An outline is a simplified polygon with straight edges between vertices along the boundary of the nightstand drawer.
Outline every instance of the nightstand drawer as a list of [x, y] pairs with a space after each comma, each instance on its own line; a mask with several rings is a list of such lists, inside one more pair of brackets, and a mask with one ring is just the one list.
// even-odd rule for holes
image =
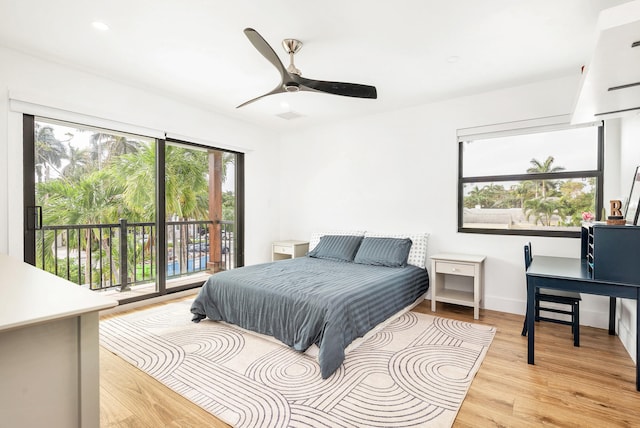
[[436, 261], [436, 273], [441, 273], [457, 275], [468, 276], [475, 276], [475, 270], [474, 265], [464, 264], [458, 263], [446, 262]]
[[308, 250], [309, 243], [307, 241], [287, 240], [282, 241], [274, 241], [272, 244], [272, 261], [283, 260], [293, 258], [301, 257], [305, 256]]
[[294, 247], [292, 246], [287, 246], [273, 245], [273, 251], [274, 253], [287, 254], [293, 254], [293, 251]]

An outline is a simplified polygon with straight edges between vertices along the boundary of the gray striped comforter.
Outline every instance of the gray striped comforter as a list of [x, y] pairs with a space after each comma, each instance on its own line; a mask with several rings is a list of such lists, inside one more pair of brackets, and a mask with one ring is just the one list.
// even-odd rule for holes
[[429, 282], [426, 270], [411, 266], [396, 268], [359, 264], [306, 257], [244, 267], [212, 275], [205, 283], [191, 307], [194, 323], [206, 317], [212, 320], [222, 320], [252, 331], [272, 336], [296, 350], [303, 352], [314, 343], [319, 347], [319, 361], [322, 377], [327, 378], [342, 364], [345, 355], [344, 350], [355, 339], [362, 336], [378, 324], [412, 303], [427, 291]]

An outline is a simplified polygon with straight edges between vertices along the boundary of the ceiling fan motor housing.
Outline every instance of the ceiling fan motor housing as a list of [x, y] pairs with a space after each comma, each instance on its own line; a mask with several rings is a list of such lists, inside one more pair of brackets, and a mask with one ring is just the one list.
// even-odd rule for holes
[[295, 82], [287, 82], [283, 85], [284, 87], [284, 89], [288, 92], [298, 92], [300, 89], [299, 84]]

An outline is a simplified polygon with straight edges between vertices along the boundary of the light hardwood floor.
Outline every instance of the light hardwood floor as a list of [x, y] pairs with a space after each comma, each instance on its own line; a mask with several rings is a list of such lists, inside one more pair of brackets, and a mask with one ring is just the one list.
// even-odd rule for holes
[[[497, 328], [496, 336], [457, 416], [454, 427], [531, 427], [548, 426], [571, 427], [640, 427], [640, 392], [635, 391], [635, 365], [617, 337], [608, 335], [606, 330], [587, 327], [581, 327], [581, 347], [573, 348], [570, 327], [549, 323], [539, 323], [536, 329], [536, 365], [527, 365], [527, 339], [521, 335], [523, 316], [485, 310], [480, 310], [480, 320], [473, 320], [473, 309], [439, 303], [435, 315], [466, 321], [491, 325]], [[101, 427], [227, 427], [227, 425], [118, 357], [101, 347], [100, 354], [100, 371]], [[432, 315], [429, 301], [425, 301], [414, 310]]]

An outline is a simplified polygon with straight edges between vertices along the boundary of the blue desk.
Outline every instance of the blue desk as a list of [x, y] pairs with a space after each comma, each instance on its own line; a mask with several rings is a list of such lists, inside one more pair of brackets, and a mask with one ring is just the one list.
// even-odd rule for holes
[[[611, 296], [609, 330], [610, 334], [615, 334], [615, 298], [618, 297], [636, 300], [636, 310], [638, 315], [636, 319], [636, 362], [640, 362], [640, 341], [637, 336], [640, 331], [640, 284], [631, 284], [592, 279], [587, 269], [586, 260], [571, 258], [535, 256], [526, 273], [527, 287], [528, 360], [529, 365], [534, 363], [535, 323], [534, 305], [536, 288], [542, 288], [575, 291], [582, 293]], [[636, 389], [640, 392], [640, 366], [636, 363]]]

